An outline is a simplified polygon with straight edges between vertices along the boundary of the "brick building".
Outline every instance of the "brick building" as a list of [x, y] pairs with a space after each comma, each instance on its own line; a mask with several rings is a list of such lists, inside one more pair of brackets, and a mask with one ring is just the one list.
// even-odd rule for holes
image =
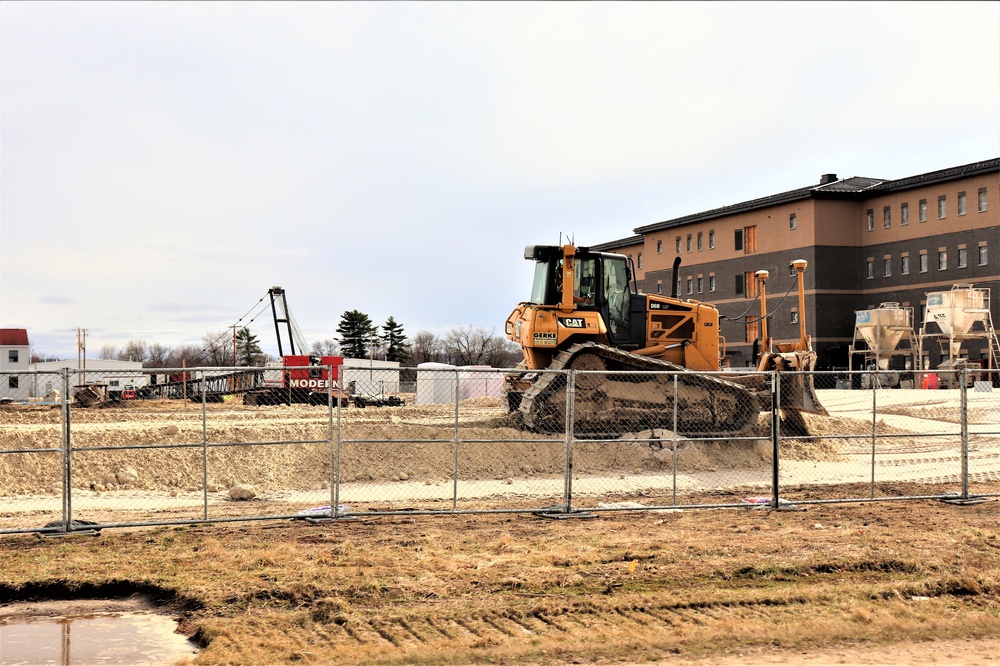
[[[847, 368], [856, 311], [876, 307], [884, 301], [914, 308], [916, 329], [922, 324], [927, 292], [950, 290], [955, 283], [990, 289], [992, 322], [1000, 322], [1000, 158], [895, 180], [863, 177], [838, 178], [833, 174], [822, 175], [818, 184], [636, 228], [633, 236], [591, 247], [633, 256], [640, 288], [648, 293], [669, 293], [672, 282], [677, 280], [679, 296], [714, 303], [724, 318], [721, 330], [727, 341], [727, 356], [732, 367], [750, 365], [753, 343], [760, 333], [756, 324], [739, 320], [756, 296], [755, 271], [765, 269], [771, 273], [767, 286], [769, 312], [778, 309], [768, 325], [770, 336], [777, 341], [797, 338], [799, 317], [804, 315], [822, 369]], [[797, 312], [797, 300], [791, 296], [779, 306], [779, 301], [794, 284], [790, 263], [796, 259], [807, 259], [805, 313]], [[971, 340], [965, 347], [971, 361], [988, 358], [988, 343]], [[925, 367], [935, 367], [943, 360], [936, 345], [921, 359]], [[676, 275], [671, 271], [674, 257], [683, 258]]]

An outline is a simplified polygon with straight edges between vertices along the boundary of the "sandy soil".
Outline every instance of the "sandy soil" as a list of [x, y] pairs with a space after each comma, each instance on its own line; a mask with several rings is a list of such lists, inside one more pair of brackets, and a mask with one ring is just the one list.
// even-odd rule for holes
[[[269, 511], [280, 515], [337, 502], [359, 507], [402, 502], [425, 508], [449, 508], [457, 501], [532, 499], [557, 502], [563, 495], [566, 450], [563, 438], [534, 435], [515, 427], [500, 400], [479, 398], [461, 403], [456, 426], [455, 406], [431, 405], [383, 409], [344, 409], [331, 420], [323, 407], [247, 407], [231, 403], [209, 405], [204, 421], [201, 405], [180, 401], [144, 401], [107, 409], [72, 410], [74, 511], [155, 510], [163, 520], [173, 515], [196, 517], [199, 506], [213, 506], [212, 516], [227, 515], [230, 487], [250, 483], [267, 506], [253, 506], [251, 512]], [[960, 469], [959, 391], [820, 391], [829, 416], [805, 415], [812, 439], [783, 440], [781, 486], [828, 484], [910, 482], [958, 485]], [[715, 492], [728, 489], [751, 494], [770, 488], [772, 447], [763, 418], [757, 439], [734, 441], [677, 441], [668, 433], [634, 433], [617, 442], [574, 442], [573, 497], [632, 501], [647, 504], [664, 503], [664, 493]], [[7, 406], [0, 409], [0, 450], [32, 450], [0, 456], [0, 528], [18, 513], [60, 513], [60, 452], [33, 452], [42, 449], [59, 449], [62, 435], [59, 410], [37, 406]], [[1000, 482], [1000, 393], [969, 393], [970, 433], [970, 479], [974, 482]], [[339, 460], [341, 484], [334, 494], [331, 471]], [[207, 466], [203, 466], [203, 441], [228, 445], [207, 447]], [[331, 433], [343, 443], [330, 456]], [[873, 398], [879, 414], [872, 420]], [[154, 448], [181, 444], [187, 448]], [[872, 447], [878, 455], [872, 468]]]

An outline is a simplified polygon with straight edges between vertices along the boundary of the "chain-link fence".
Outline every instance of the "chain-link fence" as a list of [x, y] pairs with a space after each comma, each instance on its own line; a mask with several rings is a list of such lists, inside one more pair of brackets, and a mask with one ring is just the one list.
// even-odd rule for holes
[[1000, 380], [996, 371], [960, 372], [947, 389], [913, 389], [871, 371], [851, 373], [718, 373], [609, 371], [583, 363], [574, 370], [534, 372], [480, 368], [424, 367], [412, 370], [338, 368], [334, 366], [152, 370], [63, 370], [58, 372], [0, 373], [0, 385], [11, 388], [0, 406], [0, 532], [58, 532], [101, 527], [267, 519], [346, 519], [359, 515], [450, 512], [530, 512], [565, 517], [583, 512], [721, 506], [780, 506], [784, 504], [930, 497], [963, 501], [1000, 494]]

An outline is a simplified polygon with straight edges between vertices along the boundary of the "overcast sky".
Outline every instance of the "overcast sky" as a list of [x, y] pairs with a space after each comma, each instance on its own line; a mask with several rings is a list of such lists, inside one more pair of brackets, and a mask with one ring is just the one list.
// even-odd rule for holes
[[[27, 328], [35, 352], [76, 359], [76, 328], [87, 328], [89, 353], [136, 338], [175, 347], [236, 324], [274, 284], [285, 287], [290, 309], [309, 342], [333, 337], [343, 311], [359, 309], [379, 325], [392, 315], [410, 334], [470, 325], [502, 332], [507, 314], [530, 293], [531, 265], [522, 258], [523, 246], [574, 237], [581, 246], [627, 237], [635, 227], [812, 184], [824, 173], [894, 179], [1000, 156], [1000, 2], [776, 3], [517, 3], [19, 2], [0, 2], [0, 327]], [[266, 312], [249, 325], [266, 351], [276, 353], [272, 321]]]

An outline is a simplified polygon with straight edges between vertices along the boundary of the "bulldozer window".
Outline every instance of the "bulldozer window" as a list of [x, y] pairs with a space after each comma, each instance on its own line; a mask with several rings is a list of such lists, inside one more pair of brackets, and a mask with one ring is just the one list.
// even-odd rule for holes
[[585, 305], [594, 304], [596, 293], [596, 260], [591, 258], [589, 259], [579, 259], [576, 263], [574, 277], [574, 301], [578, 304], [583, 304]]
[[604, 291], [604, 299], [608, 306], [609, 321], [608, 323], [612, 337], [618, 340], [627, 340], [630, 336], [628, 279], [626, 262], [619, 259], [604, 258], [603, 263]]

